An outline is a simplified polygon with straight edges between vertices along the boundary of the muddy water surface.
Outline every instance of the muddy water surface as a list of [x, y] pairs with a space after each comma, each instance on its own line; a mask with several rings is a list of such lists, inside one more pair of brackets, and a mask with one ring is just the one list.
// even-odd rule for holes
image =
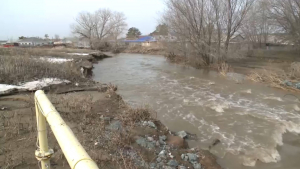
[[184, 130], [198, 135], [199, 141], [189, 141], [190, 147], [197, 146], [207, 150], [209, 146], [215, 139], [219, 139], [221, 143], [209, 150], [219, 158], [218, 162], [225, 168], [234, 169], [246, 169], [250, 168], [261, 169], [300, 169], [300, 103], [292, 96], [285, 96], [289, 92], [283, 91], [247, 81], [241, 83], [237, 83], [239, 77], [225, 78], [213, 71], [202, 70], [198, 70], [168, 63], [164, 58], [160, 56], [133, 54], [119, 54], [112, 58], [105, 59], [97, 64], [94, 70], [94, 79], [104, 83], [112, 83], [118, 85], [118, 91], [126, 101], [134, 105], [146, 104], [158, 112], [158, 117], [170, 130], [177, 131]]

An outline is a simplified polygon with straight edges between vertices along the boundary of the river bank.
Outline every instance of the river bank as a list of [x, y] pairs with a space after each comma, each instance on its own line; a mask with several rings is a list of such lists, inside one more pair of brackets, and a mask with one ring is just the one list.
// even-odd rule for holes
[[121, 52], [124, 53], [130, 53], [143, 54], [160, 55], [165, 55], [166, 51], [165, 50], [162, 46], [149, 47], [137, 46], [130, 46], [132, 47], [127, 47], [126, 49]]
[[136, 46], [126, 48], [124, 53], [145, 54], [160, 55], [165, 56], [166, 59], [172, 63], [189, 66], [193, 67], [197, 69], [208, 69], [217, 71], [221, 73], [222, 75], [227, 76], [227, 73], [237, 73], [245, 76], [245, 78], [253, 81], [266, 84], [272, 87], [279, 88], [284, 90], [295, 91], [300, 91], [300, 69], [299, 50], [295, 49], [291, 50], [283, 49], [274, 49], [270, 50], [262, 49], [258, 49], [246, 52], [248, 54], [241, 52], [237, 53], [233, 56], [228, 56], [225, 62], [219, 63], [214, 63], [210, 65], [203, 65], [202, 59], [188, 58], [184, 57], [173, 54], [167, 53], [166, 49], [161, 46], [150, 47]]
[[[38, 163], [33, 154], [36, 148], [36, 124], [34, 107], [33, 92], [38, 89], [42, 89], [46, 91], [47, 95], [63, 118], [71, 128], [74, 133], [91, 157], [96, 161], [100, 168], [193, 168], [219, 169], [221, 167], [217, 163], [215, 158], [208, 152], [195, 148], [189, 149], [186, 142], [190, 139], [194, 139], [193, 135], [185, 132], [176, 133], [169, 130], [156, 118], [156, 113], [146, 108], [133, 108], [127, 105], [119, 95], [114, 92], [118, 89], [114, 86], [94, 82], [81, 74], [75, 74], [74, 80], [68, 79], [68, 83], [55, 84], [48, 86], [37, 86], [29, 90], [21, 89], [14, 87], [10, 91], [3, 94], [0, 98], [0, 128], [1, 132], [0, 143], [2, 145], [0, 149], [0, 166], [4, 168], [38, 168]], [[66, 168], [68, 165], [51, 131], [48, 126], [49, 140], [49, 147], [54, 149], [55, 152], [51, 161], [52, 168]], [[14, 74], [7, 74], [8, 79], [13, 79], [13, 84], [17, 85], [33, 78], [29, 76], [26, 80], [22, 79], [19, 81], [14, 77], [10, 78]], [[52, 73], [53, 69], [49, 69], [47, 74], [38, 78], [55, 77]], [[42, 71], [42, 68], [35, 67], [35, 71]], [[72, 59], [67, 54], [64, 58]], [[63, 80], [67, 76], [59, 76]], [[8, 82], [2, 78], [1, 82]], [[80, 57], [79, 61], [86, 60]], [[77, 72], [79, 69], [72, 69]], [[24, 87], [25, 85], [17, 87]]]

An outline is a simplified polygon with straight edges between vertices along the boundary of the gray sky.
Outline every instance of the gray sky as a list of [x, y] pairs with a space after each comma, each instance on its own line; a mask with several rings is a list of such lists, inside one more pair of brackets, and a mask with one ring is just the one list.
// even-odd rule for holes
[[163, 0], [0, 0], [0, 40], [4, 39], [4, 40], [12, 38], [16, 39], [20, 36], [37, 36], [44, 37], [45, 34], [49, 34], [50, 38], [57, 34], [61, 37], [71, 36], [70, 25], [72, 23], [79, 12], [84, 11], [93, 12], [100, 8], [108, 8], [114, 11], [123, 12], [127, 18], [128, 28], [133, 27], [138, 27], [143, 34], [149, 34], [154, 30], [158, 22], [160, 12], [162, 12], [164, 7]]

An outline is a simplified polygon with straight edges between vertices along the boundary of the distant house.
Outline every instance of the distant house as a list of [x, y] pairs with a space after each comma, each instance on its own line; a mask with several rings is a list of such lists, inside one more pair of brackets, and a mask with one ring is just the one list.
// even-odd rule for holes
[[76, 43], [73, 43], [74, 46], [80, 48], [91, 48], [90, 41], [89, 39], [85, 38], [82, 38], [78, 39]]
[[134, 40], [127, 40], [127, 39], [122, 42], [125, 42], [127, 45], [132, 46], [138, 46], [136, 45], [145, 46], [152, 46], [150, 45], [157, 42], [157, 40], [152, 36], [140, 36], [138, 39]]
[[267, 42], [268, 45], [294, 45], [294, 43], [293, 42], [289, 40], [289, 35], [285, 33], [276, 33], [268, 35]]
[[230, 43], [238, 43], [245, 42], [245, 38], [241, 35], [239, 34], [231, 38]]
[[9, 41], [6, 40], [0, 40], [0, 45], [4, 45]]
[[53, 43], [54, 46], [70, 46], [74, 43], [72, 41], [66, 38], [64, 39], [55, 40]]
[[43, 39], [34, 37], [32, 37], [28, 38], [20, 39], [18, 42], [19, 46], [24, 47], [40, 46], [44, 46], [51, 45], [51, 42]]

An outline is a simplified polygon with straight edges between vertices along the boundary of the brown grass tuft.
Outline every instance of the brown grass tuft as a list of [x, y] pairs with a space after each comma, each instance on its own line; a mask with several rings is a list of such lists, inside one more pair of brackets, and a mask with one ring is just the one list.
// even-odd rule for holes
[[57, 78], [65, 80], [74, 81], [81, 81], [85, 80], [81, 76], [79, 69], [75, 65], [70, 62], [62, 63], [63, 64], [44, 62], [32, 57], [26, 56], [19, 56], [21, 55], [14, 56], [10, 56], [4, 55], [6, 56], [0, 56], [0, 83], [11, 84], [18, 84], [21, 82], [25, 82], [45, 78]]

